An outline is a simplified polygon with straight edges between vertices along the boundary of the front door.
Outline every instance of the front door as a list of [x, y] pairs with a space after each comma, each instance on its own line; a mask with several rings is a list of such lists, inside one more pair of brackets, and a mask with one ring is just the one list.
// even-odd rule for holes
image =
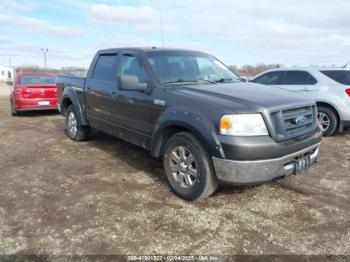
[[[113, 113], [115, 116], [115, 124], [124, 128], [128, 132], [133, 132], [135, 137], [139, 137], [141, 141], [131, 141], [144, 147], [150, 142], [150, 138], [155, 124], [153, 113], [154, 106], [153, 99], [149, 92], [122, 90], [117, 87], [114, 106], [113, 104]], [[136, 76], [140, 83], [146, 83], [151, 88], [151, 83], [145, 69], [145, 65], [144, 65], [136, 52], [130, 52], [126, 52], [120, 55], [119, 63], [117, 72], [117, 76], [130, 75]]]

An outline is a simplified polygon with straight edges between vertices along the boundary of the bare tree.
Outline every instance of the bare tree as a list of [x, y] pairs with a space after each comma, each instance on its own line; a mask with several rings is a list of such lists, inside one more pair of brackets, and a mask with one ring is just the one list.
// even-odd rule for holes
[[233, 65], [229, 66], [229, 69], [240, 76], [246, 77], [250, 77], [260, 73], [266, 70], [274, 68], [278, 68], [282, 66], [279, 64], [266, 64], [260, 63], [256, 65], [251, 65], [247, 64], [240, 67], [236, 66], [238, 65]]

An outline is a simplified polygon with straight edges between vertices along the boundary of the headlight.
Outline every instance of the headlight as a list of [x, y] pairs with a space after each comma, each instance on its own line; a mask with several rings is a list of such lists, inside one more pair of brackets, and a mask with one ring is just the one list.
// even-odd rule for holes
[[221, 117], [220, 124], [220, 133], [223, 135], [246, 136], [260, 136], [269, 135], [264, 121], [261, 114], [236, 114], [234, 115], [225, 115]]

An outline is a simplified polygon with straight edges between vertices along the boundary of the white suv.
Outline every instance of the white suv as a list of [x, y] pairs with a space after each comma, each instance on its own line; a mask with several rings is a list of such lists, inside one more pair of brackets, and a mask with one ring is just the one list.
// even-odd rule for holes
[[337, 130], [341, 132], [346, 127], [350, 127], [350, 70], [344, 68], [334, 67], [329, 68], [323, 67], [310, 67], [306, 68], [280, 68], [268, 70], [257, 75], [248, 81], [265, 85], [271, 85], [296, 92], [300, 92], [312, 97], [316, 100], [318, 108], [318, 117], [319, 121], [322, 126], [324, 136], [332, 135]]

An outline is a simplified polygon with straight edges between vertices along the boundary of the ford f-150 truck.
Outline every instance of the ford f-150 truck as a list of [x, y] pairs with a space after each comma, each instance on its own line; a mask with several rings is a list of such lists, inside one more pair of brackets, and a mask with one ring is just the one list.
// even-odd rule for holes
[[102, 50], [95, 55], [86, 78], [59, 76], [57, 81], [60, 112], [66, 117], [67, 134], [72, 140], [79, 141], [88, 139], [93, 129], [100, 130], [149, 150], [153, 156], [161, 158], [165, 174], [173, 191], [182, 198], [192, 200], [209, 196], [216, 190], [218, 184], [247, 185], [279, 180], [293, 174], [297, 174], [308, 169], [317, 159], [321, 137], [321, 133], [317, 118], [317, 109], [314, 101], [302, 95], [277, 88], [251, 83], [245, 84], [219, 60], [206, 53], [185, 50], [149, 48], [121, 48]]

